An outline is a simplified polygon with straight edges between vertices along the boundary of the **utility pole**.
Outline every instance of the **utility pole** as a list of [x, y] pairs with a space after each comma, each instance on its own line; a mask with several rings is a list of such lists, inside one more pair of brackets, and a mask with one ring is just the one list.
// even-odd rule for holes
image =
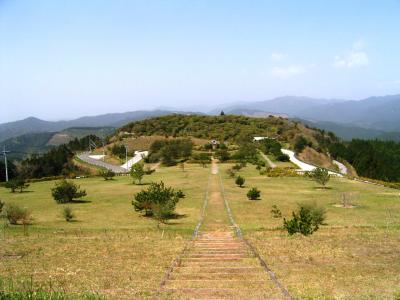
[[8, 182], [9, 181], [8, 174], [7, 156], [7, 152], [8, 153], [11, 151], [6, 151], [5, 145], [4, 144], [2, 154], [4, 155], [5, 167], [6, 182]]

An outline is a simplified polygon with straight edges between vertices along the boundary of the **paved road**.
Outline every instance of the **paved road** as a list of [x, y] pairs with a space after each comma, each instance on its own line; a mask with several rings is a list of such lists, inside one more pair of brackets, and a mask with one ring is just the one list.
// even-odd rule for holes
[[95, 159], [91, 157], [89, 152], [85, 152], [78, 155], [78, 158], [87, 163], [93, 165], [105, 168], [109, 170], [111, 170], [116, 173], [125, 173], [128, 171], [124, 168], [123, 168], [120, 166], [113, 165], [105, 162], [104, 161]]
[[276, 168], [276, 164], [271, 161], [268, 157], [269, 156], [265, 155], [261, 150], [260, 152], [261, 156], [265, 159], [271, 168]]
[[[286, 149], [281, 149], [282, 153], [283, 153], [289, 156], [291, 162], [298, 166], [299, 167], [301, 171], [308, 172], [312, 171], [317, 168], [316, 167], [316, 166], [306, 163], [297, 159], [294, 152], [290, 150]], [[329, 171], [329, 174], [341, 177], [343, 177], [343, 175], [337, 172]]]
[[334, 160], [333, 159], [333, 163], [337, 165], [339, 169], [339, 172], [342, 174], [347, 175], [348, 171], [347, 167], [345, 165], [338, 161]]

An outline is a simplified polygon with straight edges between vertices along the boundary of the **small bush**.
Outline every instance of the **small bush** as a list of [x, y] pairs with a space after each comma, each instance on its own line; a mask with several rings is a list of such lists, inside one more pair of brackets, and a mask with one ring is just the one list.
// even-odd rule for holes
[[276, 160], [279, 161], [284, 162], [288, 162], [290, 161], [290, 157], [288, 155], [281, 153], [283, 154], [278, 154], [280, 155], [276, 156]]
[[29, 210], [25, 208], [23, 208], [15, 204], [8, 204], [5, 209], [5, 213], [6, 217], [10, 224], [15, 225], [24, 225], [31, 224], [32, 220], [31, 214]]
[[78, 199], [82, 197], [86, 196], [86, 194], [85, 190], [79, 190], [80, 187], [72, 182], [73, 181], [62, 180], [57, 183], [56, 184], [54, 188], [52, 188], [52, 195], [55, 201], [60, 204], [63, 203], [67, 203], [72, 202], [74, 199]]
[[300, 233], [303, 235], [307, 236], [312, 234], [319, 229], [319, 225], [324, 225], [325, 215], [325, 209], [317, 207], [315, 204], [300, 204], [297, 212], [292, 212], [292, 219], [288, 220], [284, 219], [284, 227], [291, 236], [296, 233]]
[[256, 200], [260, 198], [260, 196], [261, 192], [256, 188], [254, 187], [252, 188], [248, 191], [247, 196], [249, 200]]
[[64, 219], [68, 222], [72, 221], [75, 217], [75, 216], [71, 208], [69, 207], [64, 207], [63, 211], [63, 215]]
[[245, 179], [239, 175], [236, 179], [235, 181], [236, 185], [240, 186], [238, 187], [243, 187], [244, 183], [245, 183]]
[[236, 171], [240, 171], [243, 167], [242, 164], [235, 164], [232, 168], [232, 170]]
[[236, 174], [236, 171], [231, 168], [229, 169], [227, 169], [226, 172], [229, 177], [234, 178]]
[[140, 163], [136, 163], [131, 167], [130, 174], [133, 179], [133, 180], [134, 183], [138, 182], [139, 186], [140, 185], [143, 178], [145, 174], [145, 171], [143, 165]]
[[323, 186], [325, 186], [328, 181], [329, 181], [330, 177], [329, 173], [327, 169], [321, 168], [318, 167], [312, 171], [312, 177], [315, 181]]
[[271, 211], [270, 211], [274, 219], [275, 218], [281, 218], [282, 216], [282, 214], [280, 210], [277, 206], [278, 205], [273, 205]]
[[10, 189], [13, 194], [18, 188], [20, 191], [20, 193], [22, 193], [24, 188], [25, 189], [29, 187], [29, 185], [24, 178], [15, 178], [5, 183], [5, 187]]
[[99, 175], [103, 177], [106, 180], [112, 180], [114, 178], [116, 174], [112, 170], [106, 169], [108, 170], [103, 170], [99, 172]]

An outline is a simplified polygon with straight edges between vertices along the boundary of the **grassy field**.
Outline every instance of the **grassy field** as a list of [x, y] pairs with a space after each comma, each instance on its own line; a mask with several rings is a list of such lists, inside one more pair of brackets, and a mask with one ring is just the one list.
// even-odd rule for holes
[[[245, 188], [236, 187], [233, 180], [226, 175], [224, 171], [230, 165], [222, 165], [222, 174], [226, 196], [230, 203], [236, 221], [243, 230], [245, 235], [257, 248], [283, 283], [296, 298], [307, 299], [397, 299], [400, 295], [400, 191], [337, 178], [331, 180], [328, 184], [329, 189], [321, 190], [315, 182], [304, 178], [269, 178], [262, 176], [251, 165], [239, 173], [246, 178]], [[296, 209], [297, 203], [313, 201], [327, 209], [327, 224], [309, 238], [297, 235], [289, 237], [281, 228], [283, 219], [273, 218], [270, 212], [273, 204], [278, 205], [283, 215], [290, 218], [292, 210]], [[248, 201], [246, 195], [248, 189], [254, 186], [261, 190], [261, 201]], [[355, 208], [344, 208], [340, 207], [342, 193], [347, 194]]]
[[77, 221], [68, 223], [62, 217], [62, 209], [65, 205], [59, 205], [52, 199], [50, 190], [55, 181], [33, 183], [26, 192], [13, 194], [4, 188], [0, 188], [0, 198], [7, 203], [15, 203], [30, 209], [34, 218], [34, 224], [29, 226], [26, 233], [22, 226], [1, 225], [0, 247], [0, 276], [7, 285], [12, 281], [16, 287], [27, 286], [42, 286], [46, 289], [64, 290], [68, 294], [76, 295], [86, 293], [103, 295], [112, 298], [153, 298], [166, 269], [181, 250], [185, 242], [190, 237], [199, 218], [209, 170], [195, 165], [187, 165], [184, 172], [179, 168], [162, 168], [153, 174], [144, 178], [144, 183], [163, 180], [166, 184], [183, 190], [187, 196], [178, 204], [177, 211], [182, 217], [171, 221], [167, 225], [163, 225], [161, 230], [157, 229], [155, 221], [142, 216], [133, 210], [131, 202], [135, 193], [147, 186], [138, 186], [131, 184], [131, 177], [121, 176], [111, 181], [105, 181], [101, 178], [91, 178], [74, 180], [87, 191], [86, 203], [69, 204], [77, 216]]
[[[159, 231], [154, 220], [143, 217], [132, 209], [131, 202], [134, 194], [147, 185], [138, 186], [131, 184], [130, 177], [121, 176], [112, 181], [105, 181], [101, 178], [75, 179], [88, 193], [87, 202], [68, 205], [76, 212], [77, 222], [66, 223], [61, 216], [64, 205], [57, 205], [51, 197], [50, 190], [55, 181], [32, 183], [27, 192], [14, 194], [0, 187], [0, 199], [27, 207], [32, 211], [34, 222], [25, 233], [22, 226], [0, 225], [0, 277], [7, 283], [11, 281], [17, 286], [42, 286], [46, 289], [63, 290], [71, 295], [96, 294], [114, 299], [157, 298], [156, 291], [165, 272], [191, 235], [199, 217], [208, 178], [209, 169], [187, 163], [184, 173], [179, 167], [162, 168], [152, 175], [145, 177], [144, 183], [163, 180], [167, 184], [183, 190], [188, 196], [178, 204], [179, 219], [172, 220]], [[320, 189], [315, 182], [304, 178], [268, 178], [259, 174], [255, 167], [250, 165], [239, 172], [246, 179], [245, 188], [236, 187], [233, 179], [226, 176], [225, 171], [232, 164], [221, 164], [221, 174], [225, 188], [226, 196], [229, 201], [236, 221], [243, 231], [246, 238], [253, 243], [282, 282], [297, 299], [394, 299], [400, 292], [400, 194], [397, 190], [336, 178], [328, 183], [328, 189]], [[273, 204], [277, 205], [284, 216], [289, 217], [299, 202], [314, 201], [327, 209], [327, 224], [309, 238], [297, 235], [289, 237], [281, 228], [283, 219], [273, 218], [270, 212]], [[248, 189], [254, 186], [261, 190], [261, 200], [250, 201], [245, 197]], [[342, 193], [347, 194], [354, 208], [340, 208]]]

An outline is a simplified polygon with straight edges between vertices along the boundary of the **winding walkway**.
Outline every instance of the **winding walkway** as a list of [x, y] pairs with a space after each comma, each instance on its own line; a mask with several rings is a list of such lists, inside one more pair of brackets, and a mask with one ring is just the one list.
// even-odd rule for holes
[[195, 231], [192, 241], [188, 244], [181, 256], [176, 260], [161, 284], [161, 294], [168, 299], [290, 299], [288, 292], [280, 285], [272, 271], [267, 268], [265, 263], [250, 244], [242, 238], [240, 230], [234, 222], [228, 203], [224, 197], [223, 185], [218, 172], [218, 165], [213, 161], [209, 182], [206, 194], [203, 215], [199, 224]]

